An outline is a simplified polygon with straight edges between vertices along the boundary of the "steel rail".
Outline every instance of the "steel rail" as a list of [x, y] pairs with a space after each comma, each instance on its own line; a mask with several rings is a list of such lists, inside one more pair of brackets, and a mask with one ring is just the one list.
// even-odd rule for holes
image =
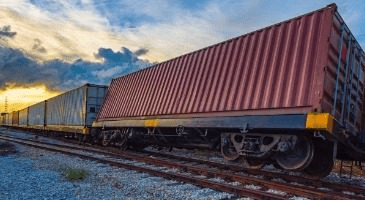
[[182, 160], [189, 162], [197, 162], [218, 168], [222, 170], [231, 170], [235, 172], [244, 172], [253, 175], [258, 175], [263, 176], [267, 179], [272, 179], [279, 178], [284, 180], [288, 182], [294, 182], [312, 186], [317, 187], [325, 187], [330, 188], [337, 191], [346, 191], [355, 193], [360, 194], [365, 194], [365, 188], [356, 186], [323, 181], [317, 178], [319, 177], [303, 176], [288, 175], [282, 173], [272, 172], [261, 170], [255, 170], [249, 169], [233, 164], [224, 164], [210, 161], [206, 160], [200, 160], [193, 158], [183, 157], [164, 153], [145, 151], [145, 152], [150, 154], [150, 155], [166, 157], [173, 159]]
[[160, 171], [146, 167], [131, 165], [133, 164], [123, 163], [107, 159], [100, 158], [93, 156], [75, 152], [74, 148], [70, 150], [63, 147], [56, 147], [50, 144], [40, 144], [34, 141], [20, 141], [23, 139], [17, 139], [11, 138], [4, 136], [0, 136], [0, 139], [20, 144], [42, 149], [61, 153], [73, 156], [77, 156], [81, 158], [95, 161], [106, 164], [123, 168], [137, 171], [147, 173], [153, 175], [184, 182], [193, 184], [214, 189], [219, 191], [231, 193], [237, 195], [244, 197], [252, 197], [258, 199], [288, 199], [280, 195], [258, 190], [253, 190], [238, 186], [236, 186], [226, 183], [220, 183], [206, 179], [185, 175], [177, 173], [166, 172]]
[[[144, 155], [139, 155], [135, 153], [127, 152], [113, 153], [103, 150], [98, 150], [86, 148], [76, 147], [77, 149], [91, 151], [97, 153], [101, 153], [124, 158], [161, 166], [177, 168], [186, 171], [197, 174], [201, 174], [214, 177], [219, 177], [226, 180], [235, 181], [246, 184], [257, 184], [267, 188], [275, 189], [279, 190], [284, 191], [290, 194], [293, 194], [315, 198], [336, 199], [341, 198], [357, 198], [350, 195], [345, 195], [341, 193], [337, 192], [331, 192], [319, 190], [312, 187], [305, 186], [301, 186], [285, 183], [279, 183], [262, 179], [253, 178], [243, 175], [234, 175], [231, 171], [225, 172], [214, 170], [210, 170], [205, 168], [192, 166], [175, 162], [171, 162], [171, 160], [163, 160], [156, 158], [152, 158], [148, 156]], [[361, 188], [356, 188], [358, 193], [364, 192], [365, 189]], [[192, 159], [187, 162], [194, 162], [200, 160]], [[181, 157], [175, 158], [177, 157], [171, 156], [175, 159], [180, 159]], [[200, 162], [195, 162], [198, 164], [203, 164]], [[58, 146], [65, 146], [63, 145], [55, 145]], [[216, 165], [220, 163], [214, 163]], [[75, 147], [71, 148], [75, 149]], [[329, 188], [333, 189], [332, 187]]]

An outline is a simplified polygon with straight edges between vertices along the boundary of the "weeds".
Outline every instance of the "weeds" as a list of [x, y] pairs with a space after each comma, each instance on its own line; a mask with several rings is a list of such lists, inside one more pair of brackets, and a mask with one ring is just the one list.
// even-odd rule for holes
[[68, 180], [73, 181], [79, 181], [85, 179], [88, 175], [89, 177], [89, 172], [83, 169], [63, 168], [65, 169], [62, 169], [63, 174]]

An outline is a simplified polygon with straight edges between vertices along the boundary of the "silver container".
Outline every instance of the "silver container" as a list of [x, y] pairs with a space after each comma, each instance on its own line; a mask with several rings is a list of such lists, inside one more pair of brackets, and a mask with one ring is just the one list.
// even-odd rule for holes
[[86, 85], [67, 92], [60, 95], [47, 100], [46, 107], [46, 122], [47, 126], [81, 126], [86, 127], [91, 126], [92, 122], [95, 120], [98, 110], [102, 103], [105, 94], [107, 90], [107, 86], [94, 85], [90, 84], [86, 84]]
[[28, 124], [28, 108], [26, 108], [19, 111], [19, 126], [27, 126]]
[[45, 111], [46, 105], [45, 101], [43, 101], [29, 107], [28, 120], [28, 125], [31, 126], [44, 126], [45, 124]]
[[6, 125], [9, 126], [13, 125], [12, 124], [12, 112], [8, 113], [6, 121]]

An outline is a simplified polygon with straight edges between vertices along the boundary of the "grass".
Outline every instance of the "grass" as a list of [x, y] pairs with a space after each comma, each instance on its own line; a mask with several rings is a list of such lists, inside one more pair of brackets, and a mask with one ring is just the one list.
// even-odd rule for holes
[[63, 174], [68, 180], [73, 181], [80, 181], [84, 179], [88, 176], [89, 176], [89, 172], [83, 169], [63, 168], [65, 169], [62, 169]]

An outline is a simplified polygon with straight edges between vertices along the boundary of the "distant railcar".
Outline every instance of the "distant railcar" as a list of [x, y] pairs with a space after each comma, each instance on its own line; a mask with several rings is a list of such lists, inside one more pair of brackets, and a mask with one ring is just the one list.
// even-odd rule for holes
[[21, 110], [10, 113], [9, 116], [10, 120], [6, 121], [8, 126], [18, 127], [30, 129], [35, 129], [45, 131], [57, 131], [83, 135], [88, 134], [93, 121], [96, 117], [96, 115], [107, 91], [107, 86], [91, 84], [85, 84], [85, 85], [57, 96], [30, 106]]
[[5, 126], [7, 121], [8, 113], [4, 113], [6, 112], [0, 114], [0, 125]]
[[26, 109], [19, 110], [19, 127], [27, 127], [28, 125], [28, 108], [24, 108]]
[[[98, 110], [101, 105], [106, 92], [107, 92], [107, 86], [97, 85], [91, 84], [87, 84], [83, 86], [73, 90], [69, 91], [57, 96], [47, 100], [46, 99], [44, 115], [45, 119], [45, 129], [48, 130], [61, 131], [82, 133], [86, 133], [91, 126], [96, 117]], [[37, 116], [32, 116], [33, 119]], [[38, 121], [41, 123], [43, 121]]]
[[6, 126], [12, 126], [12, 117], [13, 113], [11, 112], [7, 114], [9, 115], [8, 116], [6, 120]]
[[12, 114], [12, 126], [18, 126], [19, 124], [19, 111], [13, 111]]
[[46, 119], [45, 115], [46, 111], [46, 101], [43, 101], [36, 104], [32, 105], [27, 108], [29, 109], [28, 116], [28, 126], [29, 128], [40, 129], [45, 129], [46, 123]]

